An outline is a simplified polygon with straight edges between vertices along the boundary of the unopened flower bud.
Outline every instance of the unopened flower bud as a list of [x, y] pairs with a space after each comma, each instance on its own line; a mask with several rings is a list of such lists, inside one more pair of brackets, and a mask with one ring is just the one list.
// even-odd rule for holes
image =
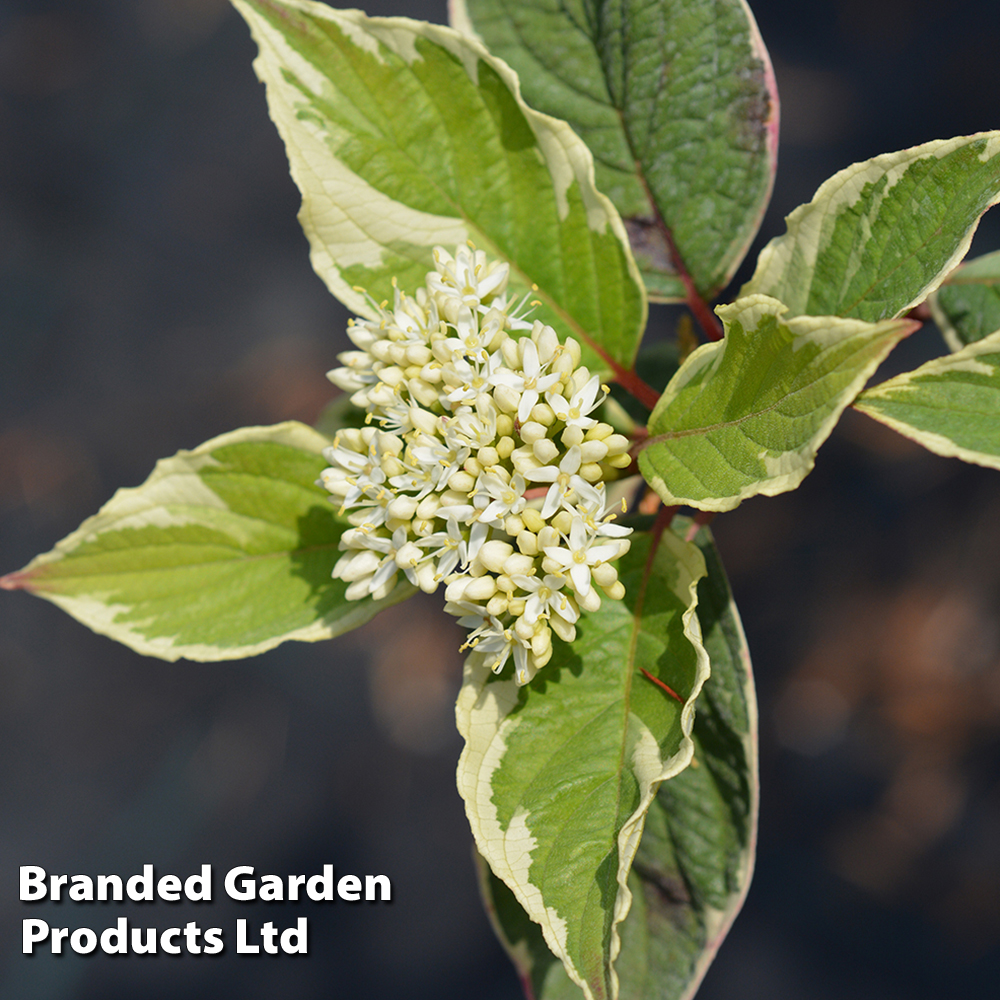
[[469, 582], [466, 587], [464, 593], [466, 600], [479, 601], [487, 600], [495, 594], [496, 590], [496, 581], [494, 577], [490, 575], [484, 575]]
[[521, 553], [532, 557], [538, 554], [537, 535], [527, 530], [525, 530], [516, 535], [516, 543], [518, 548]]
[[477, 558], [486, 568], [495, 573], [503, 573], [505, 560], [513, 554], [513, 548], [509, 543], [495, 539], [486, 542], [480, 549]]
[[532, 444], [540, 439], [546, 437], [546, 430], [545, 426], [535, 421], [529, 420], [521, 425], [520, 434], [523, 441], [527, 444]]
[[521, 553], [512, 553], [504, 562], [503, 567], [503, 571], [507, 576], [512, 577], [520, 575], [531, 575], [534, 567], [534, 559]]

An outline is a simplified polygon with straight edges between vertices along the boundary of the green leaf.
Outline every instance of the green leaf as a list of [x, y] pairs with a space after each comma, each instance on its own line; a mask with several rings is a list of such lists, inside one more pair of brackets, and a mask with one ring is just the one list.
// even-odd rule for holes
[[755, 273], [740, 295], [768, 294], [786, 303], [792, 315], [851, 317], [874, 322], [903, 314], [934, 291], [967, 252], [982, 213], [1000, 200], [1000, 132], [984, 132], [976, 135], [936, 141], [854, 164], [823, 183], [812, 200], [787, 216], [787, 234], [771, 241], [762, 251]]
[[897, 376], [862, 393], [855, 404], [856, 408], [938, 454], [1000, 470], [1000, 330], [968, 345], [956, 353], [932, 360], [914, 371]]
[[511, 288], [541, 302], [533, 316], [587, 343], [605, 363], [629, 366], [646, 322], [646, 298], [623, 225], [612, 203], [593, 186], [593, 157], [567, 124], [532, 111], [520, 97], [516, 74], [477, 43], [448, 28], [400, 18], [368, 18], [358, 10], [339, 11], [302, 0], [233, 0], [261, 48], [254, 68], [266, 84], [270, 112], [287, 147], [292, 175], [304, 196], [300, 219], [311, 244], [313, 266], [334, 294], [355, 312], [374, 319], [373, 305], [358, 288], [365, 287], [376, 301], [393, 298], [392, 279], [411, 294], [424, 285], [435, 244], [451, 249], [467, 240], [511, 265]]
[[703, 345], [690, 355], [668, 385], [649, 421], [649, 437], [639, 456], [639, 467], [646, 479], [667, 504], [685, 504], [707, 510], [725, 511], [756, 494], [775, 495], [795, 488], [813, 467], [816, 451], [828, 437], [840, 415], [896, 343], [919, 326], [916, 321], [890, 320], [875, 324], [834, 317], [784, 317], [788, 310], [780, 301], [761, 295], [753, 295], [716, 310], [727, 330], [723, 341]]
[[[466, 744], [459, 763], [458, 782], [479, 851], [541, 928], [549, 947], [561, 958], [571, 979], [591, 998], [617, 997], [617, 982], [612, 965], [619, 949], [618, 926], [632, 903], [627, 879], [648, 809], [660, 781], [682, 770], [691, 761], [694, 702], [707, 676], [708, 663], [695, 612], [697, 582], [704, 573], [704, 560], [696, 547], [665, 531], [656, 547], [648, 534], [638, 535], [619, 569], [627, 594], [622, 601], [605, 600], [599, 611], [582, 616], [573, 645], [559, 643], [552, 659], [530, 685], [519, 689], [511, 678], [494, 676], [475, 652], [469, 657], [455, 715]], [[684, 699], [682, 705], [641, 674], [643, 667]]]
[[749, 8], [743, 0], [597, 0], [589, 4], [578, 0], [452, 0], [451, 21], [457, 28], [480, 35], [490, 49], [517, 70], [526, 100], [534, 107], [568, 121], [594, 153], [597, 186], [610, 196], [627, 224], [632, 246], [652, 298], [683, 301], [686, 292], [671, 258], [668, 231], [699, 292], [708, 299], [726, 285], [744, 256], [758, 228], [771, 191], [777, 154], [777, 95], [770, 61]]
[[[706, 559], [708, 574], [699, 584], [698, 617], [713, 670], [699, 697], [692, 736], [696, 750], [692, 766], [662, 784], [651, 807], [629, 881], [634, 903], [621, 927], [622, 949], [616, 963], [621, 1000], [681, 1000], [692, 997], [745, 898], [753, 866], [758, 800], [757, 763], [757, 712], [748, 650], [726, 578], [710, 535], [703, 528], [695, 539]], [[487, 909], [497, 933], [536, 1000], [575, 1000], [581, 994], [546, 946], [539, 926], [531, 922], [507, 886], [494, 876], [480, 858], [480, 877]], [[678, 518], [674, 524], [683, 531], [686, 522]]]
[[96, 632], [110, 636], [141, 653], [172, 661], [181, 657], [199, 661], [240, 658], [260, 653], [290, 639], [316, 641], [349, 631], [416, 590], [404, 581], [384, 600], [345, 601], [346, 584], [330, 577], [346, 522], [337, 518], [325, 492], [314, 484], [326, 463], [320, 452], [330, 442], [303, 424], [289, 422], [269, 427], [250, 427], [217, 437], [194, 449], [160, 461], [147, 481], [137, 488], [120, 489], [105, 506], [53, 549], [0, 582], [7, 589], [25, 589], [55, 603]]
[[929, 299], [929, 306], [936, 322], [951, 351], [958, 351], [968, 344], [982, 339], [1000, 329], [1000, 250], [964, 263], [951, 272]]

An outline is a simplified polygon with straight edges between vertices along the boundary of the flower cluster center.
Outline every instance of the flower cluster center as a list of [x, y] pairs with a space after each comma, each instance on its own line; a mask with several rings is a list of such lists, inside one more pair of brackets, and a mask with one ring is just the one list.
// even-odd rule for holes
[[343, 535], [333, 576], [347, 582], [346, 599], [384, 598], [401, 574], [428, 593], [445, 583], [446, 609], [470, 630], [467, 643], [498, 673], [512, 657], [518, 684], [527, 683], [552, 655], [553, 636], [572, 642], [581, 612], [598, 610], [601, 594], [619, 600], [625, 592], [613, 563], [628, 550], [630, 529], [617, 524], [607, 504], [605, 482], [630, 464], [627, 438], [593, 416], [608, 392], [581, 362], [581, 346], [571, 338], [562, 343], [552, 327], [522, 318], [526, 302], [507, 298], [508, 264], [488, 260], [483, 252], [460, 246], [454, 254], [435, 248], [435, 268], [414, 297], [395, 289], [393, 304], [370, 301], [376, 318], [352, 320], [347, 333], [356, 348], [338, 356], [342, 366], [327, 374], [366, 414], [366, 427], [342, 429], [324, 455], [330, 464], [319, 481], [339, 503], [351, 526]]

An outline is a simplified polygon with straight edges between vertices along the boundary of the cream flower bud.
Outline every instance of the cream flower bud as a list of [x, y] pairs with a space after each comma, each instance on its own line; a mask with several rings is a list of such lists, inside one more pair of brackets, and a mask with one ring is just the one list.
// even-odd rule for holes
[[501, 351], [504, 361], [509, 369], [519, 369], [521, 365], [521, 359], [518, 348], [518, 342], [512, 339], [507, 339], [501, 346]]
[[457, 471], [448, 480], [449, 489], [462, 493], [467, 493], [475, 489], [476, 479], [470, 473], [462, 471]]
[[504, 562], [503, 567], [503, 571], [507, 576], [512, 577], [520, 575], [530, 575], [534, 566], [534, 559], [521, 553], [513, 553]]
[[479, 462], [482, 467], [487, 468], [497, 465], [500, 461], [500, 457], [498, 451], [493, 446], [486, 446], [479, 449], [477, 456]]
[[390, 517], [402, 520], [408, 520], [412, 519], [416, 512], [419, 505], [417, 500], [413, 497], [405, 495], [400, 495], [391, 500], [386, 508]]
[[497, 453], [500, 459], [505, 460], [509, 458], [515, 449], [515, 441], [509, 436], [504, 436], [497, 442], [496, 449]]
[[388, 477], [398, 476], [405, 472], [405, 467], [398, 459], [391, 455], [382, 459], [381, 466], [383, 473]]
[[524, 529], [524, 523], [520, 516], [513, 514], [504, 519], [504, 529], [507, 534], [516, 538]]
[[581, 462], [585, 464], [601, 462], [606, 456], [608, 452], [608, 447], [603, 441], [595, 440], [585, 441], [581, 445]]
[[407, 542], [395, 553], [395, 559], [397, 566], [402, 569], [412, 568], [418, 565], [423, 555], [419, 547], [415, 544], [411, 542]]
[[495, 578], [489, 575], [484, 575], [470, 581], [464, 589], [464, 596], [465, 600], [480, 601], [487, 600], [495, 594], [496, 590], [496, 582]]
[[520, 401], [520, 395], [514, 388], [503, 385], [498, 385], [494, 391], [494, 400], [501, 411], [506, 414], [513, 414], [517, 412]]
[[[522, 519], [527, 529], [536, 534], [541, 531], [546, 525], [545, 521], [537, 510], [530, 507], [521, 512]], [[556, 544], [554, 542], [549, 544]]]
[[612, 434], [605, 439], [605, 443], [608, 448], [608, 454], [611, 456], [619, 455], [627, 452], [629, 446], [629, 442], [628, 438], [620, 434]]
[[522, 615], [517, 620], [514, 625], [514, 631], [517, 636], [529, 643], [534, 635], [534, 629], [533, 625], [528, 623]]
[[550, 427], [556, 420], [556, 416], [551, 407], [544, 403], [537, 403], [532, 409], [530, 414], [531, 420], [540, 423], [546, 427]]
[[534, 442], [532, 446], [532, 452], [535, 458], [543, 465], [553, 464], [554, 459], [559, 455], [559, 449], [555, 442], [546, 436]]
[[381, 382], [394, 388], [404, 381], [405, 375], [402, 369], [394, 365], [383, 368], [378, 373], [378, 377]]
[[432, 493], [421, 500], [418, 505], [415, 512], [416, 516], [422, 519], [429, 519], [434, 517], [441, 505], [441, 501], [437, 495]]
[[516, 542], [518, 549], [521, 553], [532, 557], [538, 554], [538, 546], [537, 535], [527, 530], [518, 533], [516, 537]]
[[531, 639], [531, 644], [532, 652], [536, 658], [540, 658], [551, 651], [551, 632], [549, 628], [544, 626], [541, 630], [535, 632]]
[[545, 426], [535, 421], [530, 420], [525, 422], [521, 425], [520, 434], [523, 441], [527, 444], [532, 444], [540, 439], [545, 438], [547, 434], [547, 430]]
[[515, 552], [509, 543], [498, 540], [487, 541], [480, 549], [477, 558], [489, 571], [496, 573], [503, 573], [505, 561]]
[[606, 423], [599, 422], [587, 431], [585, 436], [587, 441], [604, 441], [613, 434], [613, 427]]
[[405, 356], [406, 360], [410, 365], [425, 366], [431, 361], [433, 356], [431, 350], [424, 344], [418, 344], [414, 343], [407, 346], [405, 350]]
[[550, 620], [550, 626], [553, 632], [561, 639], [566, 642], [572, 642], [576, 637], [576, 630], [575, 625], [561, 618], [555, 614]]

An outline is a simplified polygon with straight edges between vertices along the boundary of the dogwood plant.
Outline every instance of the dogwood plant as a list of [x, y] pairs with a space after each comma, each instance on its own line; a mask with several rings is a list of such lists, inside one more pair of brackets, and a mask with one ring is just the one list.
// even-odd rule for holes
[[[1000, 131], [933, 142], [846, 167], [787, 219], [787, 232], [763, 249], [753, 276], [729, 304], [710, 308], [746, 254], [768, 202], [777, 157], [778, 103], [770, 61], [743, 0], [666, 0], [578, 5], [542, 0], [453, 0], [451, 27], [336, 10], [308, 0], [233, 0], [261, 49], [255, 65], [303, 198], [301, 215], [317, 273], [357, 317], [331, 380], [345, 392], [314, 429], [295, 423], [240, 429], [160, 462], [142, 487], [121, 490], [77, 531], [1, 583], [54, 601], [92, 628], [153, 656], [209, 661], [253, 655], [291, 638], [311, 641], [343, 633], [417, 591], [443, 589], [447, 608], [467, 630], [467, 658], [455, 716], [465, 742], [457, 779], [478, 849], [486, 910], [532, 998], [691, 998], [749, 887], [756, 827], [756, 712], [748, 653], [708, 521], [749, 497], [795, 489], [845, 408], [851, 405], [938, 453], [1000, 468], [1000, 317], [997, 255], [961, 265], [981, 215], [1000, 198]], [[884, 357], [926, 317], [927, 301], [948, 347], [920, 369], [865, 388]], [[706, 341], [639, 353], [650, 300], [686, 303]]]

